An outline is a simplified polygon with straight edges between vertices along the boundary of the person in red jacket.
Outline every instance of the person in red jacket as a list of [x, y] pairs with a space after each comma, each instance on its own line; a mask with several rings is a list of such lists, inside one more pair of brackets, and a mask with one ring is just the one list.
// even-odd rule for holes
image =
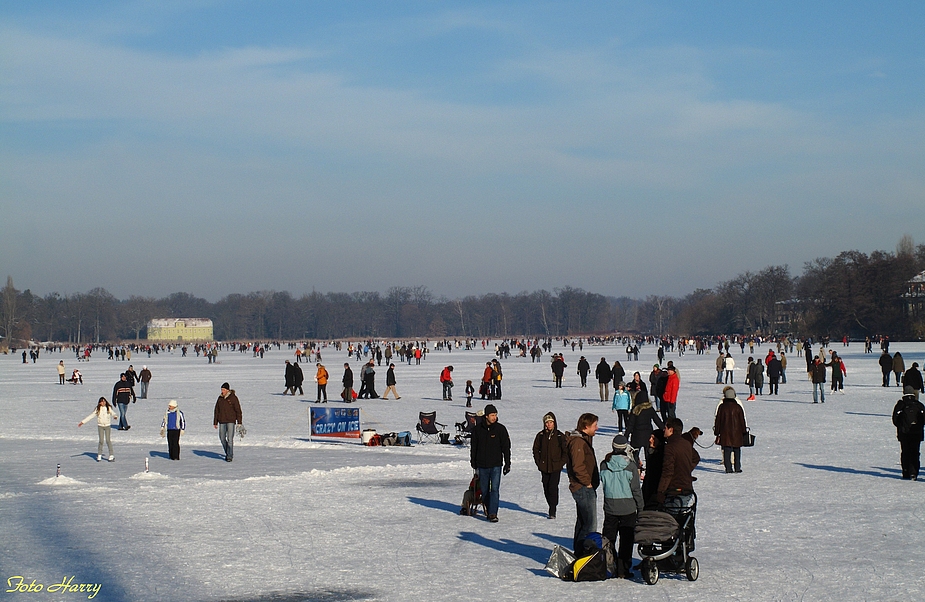
[[668, 379], [662, 399], [661, 410], [662, 417], [666, 422], [668, 418], [674, 418], [676, 415], [676, 405], [680, 382], [678, 375], [673, 365], [668, 367]]
[[452, 400], [452, 388], [454, 385], [452, 378], [452, 373], [454, 369], [452, 365], [443, 368], [439, 379], [443, 388], [443, 400], [448, 401]]

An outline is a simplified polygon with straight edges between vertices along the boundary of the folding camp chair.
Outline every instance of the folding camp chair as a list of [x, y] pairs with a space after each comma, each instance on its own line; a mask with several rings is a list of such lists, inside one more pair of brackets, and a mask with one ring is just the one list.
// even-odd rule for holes
[[457, 443], [462, 444], [468, 443], [472, 433], [477, 424], [478, 414], [466, 411], [464, 421], [455, 423], [457, 433], [455, 439]]
[[440, 436], [447, 425], [436, 422], [436, 411], [432, 412], [419, 412], [419, 421], [415, 428], [419, 434], [419, 443], [422, 444], [429, 440], [435, 443], [440, 443]]

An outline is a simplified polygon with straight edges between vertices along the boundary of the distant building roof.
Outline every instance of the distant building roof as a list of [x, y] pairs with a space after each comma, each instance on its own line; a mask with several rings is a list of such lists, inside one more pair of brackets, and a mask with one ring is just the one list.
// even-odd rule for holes
[[925, 270], [912, 278], [909, 282], [912, 283], [925, 283]]
[[187, 328], [198, 327], [212, 327], [213, 325], [212, 320], [205, 318], [155, 318], [150, 320], [148, 327], [151, 328], [174, 328], [178, 322], [182, 322]]

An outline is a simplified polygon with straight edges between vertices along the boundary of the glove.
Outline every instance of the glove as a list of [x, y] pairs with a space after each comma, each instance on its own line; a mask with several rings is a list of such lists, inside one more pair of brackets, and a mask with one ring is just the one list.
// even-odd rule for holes
[[502, 472], [503, 472], [503, 475], [507, 475], [510, 471], [511, 470], [511, 466], [509, 465], [505, 465]]

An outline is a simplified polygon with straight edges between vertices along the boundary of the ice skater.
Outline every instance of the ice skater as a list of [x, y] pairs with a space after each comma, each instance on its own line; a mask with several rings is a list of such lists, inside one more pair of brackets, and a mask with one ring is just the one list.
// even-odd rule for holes
[[109, 454], [108, 461], [113, 463], [114, 459], [114, 453], [111, 441], [111, 429], [112, 421], [119, 419], [106, 397], [100, 397], [97, 406], [93, 412], [77, 424], [79, 428], [96, 416], [99, 440], [98, 445], [97, 463], [101, 460], [102, 456], [104, 440], [108, 447]]

